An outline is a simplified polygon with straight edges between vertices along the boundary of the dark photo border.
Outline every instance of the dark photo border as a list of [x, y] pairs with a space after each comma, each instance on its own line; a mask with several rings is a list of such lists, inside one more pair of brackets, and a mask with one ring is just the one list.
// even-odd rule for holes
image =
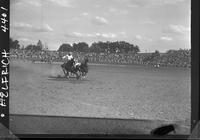
[[[9, 27], [10, 23], [10, 18], [9, 14], [10, 6], [10, 0], [0, 0], [0, 8], [1, 13], [0, 15], [2, 19], [1, 19], [0, 42], [1, 57], [0, 58], [1, 72], [0, 80], [1, 78], [0, 103], [4, 104], [0, 107], [0, 123], [9, 129], [9, 118], [10, 120], [9, 113], [9, 75], [10, 74], [6, 74], [7, 71], [9, 73], [9, 65], [7, 65], [9, 62], [6, 56], [5, 52], [9, 53], [9, 41], [10, 33], [9, 35], [10, 29]], [[200, 25], [199, 19], [200, 15], [199, 16], [200, 11], [199, 0], [191, 0], [191, 35], [191, 44], [192, 58], [191, 77], [192, 81], [191, 90], [191, 132], [192, 134], [193, 130], [200, 120], [200, 108], [199, 81], [199, 49], [200, 45], [199, 43], [200, 35], [199, 31], [200, 31], [199, 25]], [[22, 138], [140, 138], [158, 138], [150, 135], [98, 135], [84, 135], [79, 134], [75, 135], [68, 135], [70, 134], [63, 135], [45, 135], [35, 135], [31, 134], [26, 135], [22, 134], [16, 134], [17, 137]], [[190, 136], [188, 135], [170, 135], [172, 136], [158, 137], [159, 138], [173, 138], [177, 139], [179, 138], [186, 139]], [[8, 85], [8, 89], [4, 86], [7, 84]]]
[[1, 26], [0, 33], [0, 52], [1, 50], [0, 59], [1, 70], [0, 73], [1, 86], [0, 93], [0, 123], [6, 127], [7, 128], [9, 128], [9, 9], [10, 5], [9, 0], [1, 0], [0, 3], [0, 14], [1, 20], [0, 25]]
[[191, 89], [191, 133], [195, 127], [199, 122], [200, 118], [200, 104], [199, 85], [199, 67], [200, 63], [199, 58], [200, 38], [200, 21], [199, 23], [200, 14], [199, 16], [200, 10], [200, 4], [199, 0], [191, 0], [191, 6], [192, 10], [191, 14], [191, 48], [192, 52], [191, 53], [192, 59], [191, 64], [192, 62], [191, 77], [192, 82]]

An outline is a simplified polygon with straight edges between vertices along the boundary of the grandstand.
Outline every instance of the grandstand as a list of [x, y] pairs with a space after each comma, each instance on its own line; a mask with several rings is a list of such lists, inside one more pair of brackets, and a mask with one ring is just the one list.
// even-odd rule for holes
[[[116, 64], [120, 64], [135, 65], [133, 64], [140, 65], [144, 65], [153, 66], [158, 64], [163, 67], [190, 67], [191, 65], [191, 50], [185, 50], [179, 49], [181, 50], [177, 50], [169, 51], [165, 53], [161, 53], [157, 56], [154, 55], [154, 53], [142, 53], [132, 54], [112, 53], [104, 53], [84, 52], [73, 52], [74, 57], [79, 61], [82, 61], [86, 55], [88, 58], [90, 63], [95, 63]], [[63, 62], [62, 57], [63, 56], [67, 54], [69, 52], [62, 52], [46, 50], [37, 51], [29, 50], [12, 49], [10, 50], [11, 56], [11, 58], [28, 60], [31, 61], [53, 62]]]

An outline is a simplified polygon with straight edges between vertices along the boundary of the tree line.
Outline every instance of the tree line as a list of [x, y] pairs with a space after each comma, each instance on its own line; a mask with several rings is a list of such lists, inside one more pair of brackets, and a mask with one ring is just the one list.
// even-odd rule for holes
[[110, 42], [110, 41], [105, 42], [99, 41], [100, 42], [95, 42], [91, 44], [91, 46], [84, 42], [74, 43], [72, 45], [65, 43], [61, 45], [57, 51], [64, 52], [74, 51], [79, 52], [87, 52], [104, 53], [136, 53], [140, 52], [139, 46], [131, 44], [127, 42], [123, 41]]
[[[108, 41], [106, 42], [98, 41], [100, 42], [95, 42], [90, 45], [90, 46], [85, 42], [73, 43], [72, 45], [68, 43], [64, 43], [61, 45], [59, 47], [57, 51], [62, 52], [74, 52], [72, 51], [79, 52], [87, 52], [104, 53], [136, 53], [140, 52], [139, 46], [131, 44], [127, 42], [123, 41], [118, 41], [112, 42]], [[10, 39], [10, 48], [15, 49], [19, 49], [32, 50], [39, 51], [43, 50], [43, 45], [40, 39], [36, 45], [32, 44], [28, 45], [24, 48], [20, 48], [19, 41], [17, 40], [13, 40], [11, 37]]]
[[[67, 43], [62, 43], [64, 44], [60, 45], [57, 51], [62, 52], [74, 52], [72, 51], [79, 52], [86, 52], [105, 53], [136, 53], [140, 52], [139, 46], [128, 43], [129, 42], [122, 41], [108, 42], [110, 41], [105, 42], [99, 41], [100, 42], [95, 42], [90, 45], [90, 46], [86, 43], [85, 42], [73, 43], [72, 45]], [[25, 47], [20, 47], [19, 41], [11, 38], [9, 40], [10, 48], [13, 49], [22, 49], [29, 50], [40, 51], [44, 49], [43, 45], [41, 40], [38, 41], [36, 45], [32, 44], [30, 44]], [[148, 55], [150, 56], [146, 58], [147, 60], [151, 59], [155, 59], [155, 58], [160, 56], [160, 52], [158, 50], [154, 50], [156, 51], [150, 54], [152, 55]], [[165, 52], [168, 54], [176, 52], [178, 50], [169, 50]], [[191, 51], [191, 49], [188, 50]], [[186, 50], [181, 50], [184, 51]]]
[[39, 40], [37, 44], [36, 45], [32, 44], [27, 45], [25, 48], [20, 46], [19, 41], [18, 40], [14, 40], [11, 38], [9, 38], [9, 45], [10, 49], [21, 49], [30, 50], [41, 51], [43, 49], [43, 45], [41, 41]]
[[[74, 43], [71, 45], [67, 43], [62, 44], [57, 51], [62, 52], [74, 52], [72, 51], [79, 52], [86, 52], [105, 53], [137, 53], [141, 51], [137, 45], [134, 46], [134, 45], [124, 41], [108, 42], [110, 41], [104, 42], [98, 41], [100, 42], [96, 42], [92, 43], [90, 47], [89, 46], [88, 44], [84, 42]], [[41, 40], [40, 39], [36, 45], [32, 44], [27, 45], [25, 48], [21, 48], [21, 49], [30, 50], [39, 51], [43, 50], [43, 45]], [[20, 45], [18, 40], [13, 40], [11, 37], [10, 39], [10, 48], [13, 49], [20, 49]], [[147, 59], [147, 60], [152, 59], [153, 59], [156, 57], [160, 56], [160, 54], [158, 50], [155, 50], [155, 52], [151, 53]], [[166, 52], [172, 52], [172, 50], [170, 50]]]
[[20, 49], [20, 45], [18, 40], [13, 40], [11, 37], [9, 40], [9, 47], [12, 49]]

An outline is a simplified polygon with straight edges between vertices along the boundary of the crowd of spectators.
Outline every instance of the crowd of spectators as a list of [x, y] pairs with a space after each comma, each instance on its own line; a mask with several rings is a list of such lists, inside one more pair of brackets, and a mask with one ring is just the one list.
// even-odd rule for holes
[[[126, 64], [131, 65], [135, 64], [138, 65], [159, 66], [168, 67], [190, 67], [191, 65], [191, 50], [179, 49], [181, 50], [171, 50], [165, 53], [159, 53], [159, 55], [154, 55], [154, 53], [138, 53], [132, 54], [112, 53], [93, 53], [73, 52], [73, 56], [79, 61], [83, 61], [84, 57], [88, 57], [90, 63], [96, 63], [117, 64]], [[28, 50], [12, 49], [10, 50], [11, 58], [20, 59], [31, 61], [41, 61], [50, 63], [55, 62], [63, 62], [62, 56], [66, 55], [69, 52], [48, 51], [38, 51]]]
[[20, 59], [34, 61], [50, 62], [54, 62], [58, 61], [56, 62], [62, 61], [62, 54], [60, 52], [54, 51], [41, 51], [27, 50], [11, 49], [10, 52], [11, 58], [16, 59]]

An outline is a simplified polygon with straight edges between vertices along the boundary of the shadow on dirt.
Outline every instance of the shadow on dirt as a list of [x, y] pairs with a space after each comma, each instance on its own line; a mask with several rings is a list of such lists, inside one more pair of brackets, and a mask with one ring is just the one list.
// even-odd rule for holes
[[70, 79], [65, 78], [67, 77], [61, 76], [48, 76], [48, 80], [59, 81], [68, 81]]
[[66, 81], [73, 84], [79, 84], [87, 82], [91, 81], [90, 80], [86, 78], [78, 79], [77, 79], [74, 77], [69, 77], [69, 79], [65, 78], [67, 77], [61, 76], [50, 76], [49, 75], [48, 80], [57, 81]]

